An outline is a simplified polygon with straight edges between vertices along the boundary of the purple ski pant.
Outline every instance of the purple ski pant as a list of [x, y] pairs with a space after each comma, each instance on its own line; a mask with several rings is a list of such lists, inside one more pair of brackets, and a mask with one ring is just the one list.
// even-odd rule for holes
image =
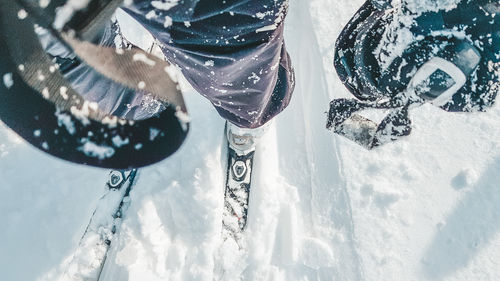
[[[212, 103], [223, 118], [240, 127], [257, 129], [283, 110], [289, 103], [294, 86], [294, 75], [290, 59], [285, 48], [283, 36], [283, 25], [287, 9], [287, 1], [281, 0], [190, 0], [168, 1], [135, 0], [129, 5], [122, 8], [150, 32], [157, 39], [164, 54], [170, 62], [178, 66], [192, 86]], [[76, 85], [76, 88], [86, 89], [82, 93], [86, 98], [98, 102], [100, 107], [116, 115], [137, 118], [147, 117], [148, 112], [143, 112], [145, 94], [120, 88], [116, 85], [99, 85], [100, 81], [89, 81], [89, 79], [75, 79], [84, 82], [92, 85]], [[113, 32], [107, 32], [100, 44], [110, 44], [114, 39]]]

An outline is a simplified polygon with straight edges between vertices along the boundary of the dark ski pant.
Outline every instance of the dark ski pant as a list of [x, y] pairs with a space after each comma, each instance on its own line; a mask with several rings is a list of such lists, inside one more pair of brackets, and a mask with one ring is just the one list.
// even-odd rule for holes
[[[121, 8], [148, 30], [159, 43], [162, 51], [170, 62], [180, 67], [185, 77], [195, 89], [212, 103], [223, 118], [243, 128], [256, 128], [261, 126], [283, 110], [289, 103], [294, 86], [294, 75], [290, 60], [285, 48], [283, 36], [284, 19], [287, 11], [287, 0], [195, 0], [165, 1], [135, 0], [129, 5]], [[146, 118], [149, 113], [146, 93], [130, 91], [109, 81], [100, 81], [91, 71], [77, 68], [67, 75], [74, 76], [72, 80], [75, 87], [85, 98], [99, 103], [101, 109], [118, 116], [130, 118]], [[114, 43], [115, 34], [108, 29], [101, 41], [102, 45], [110, 45]]]

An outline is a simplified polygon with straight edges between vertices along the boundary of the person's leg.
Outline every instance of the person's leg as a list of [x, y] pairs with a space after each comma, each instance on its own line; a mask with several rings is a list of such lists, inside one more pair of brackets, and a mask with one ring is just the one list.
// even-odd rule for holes
[[[84, 98], [89, 101], [97, 103], [101, 111], [118, 117], [134, 120], [149, 118], [165, 108], [162, 103], [154, 99], [151, 95], [144, 91], [138, 91], [130, 89], [105, 77], [95, 70], [80, 61], [73, 52], [65, 47], [65, 45], [55, 38], [47, 31], [42, 29], [38, 29], [38, 36], [45, 51], [54, 58], [64, 76], [71, 84], [73, 88]], [[128, 46], [114, 46], [118, 43], [122, 44], [121, 38], [117, 23], [110, 23], [105, 29], [97, 43], [102, 46], [113, 46], [123, 48]]]
[[187, 79], [198, 92], [210, 100], [221, 116], [233, 124], [243, 128], [256, 128], [262, 126], [285, 108], [289, 103], [294, 86], [294, 76], [290, 60], [285, 48], [283, 37], [283, 23], [286, 13], [287, 7], [286, 0], [186, 0], [173, 7], [162, 7], [151, 0], [135, 0], [132, 5], [122, 8], [141, 23], [161, 44], [161, 48], [170, 62], [179, 66]]

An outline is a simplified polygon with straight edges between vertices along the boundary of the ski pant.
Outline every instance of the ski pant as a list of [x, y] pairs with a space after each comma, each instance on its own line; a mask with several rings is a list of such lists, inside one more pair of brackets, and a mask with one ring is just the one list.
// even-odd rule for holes
[[[283, 110], [289, 103], [294, 86], [294, 75], [290, 60], [285, 48], [283, 36], [284, 20], [287, 10], [287, 0], [169, 0], [165, 1], [135, 0], [121, 8], [140, 23], [156, 39], [168, 61], [178, 66], [193, 88], [209, 100], [223, 118], [242, 128], [256, 128], [261, 126]], [[147, 93], [133, 91], [102, 78], [92, 70], [84, 66], [79, 66], [71, 70], [67, 75], [77, 91], [87, 99], [98, 103], [101, 110], [106, 111], [117, 116], [138, 119], [151, 115], [147, 100]], [[103, 45], [114, 45], [115, 35], [109, 27], [99, 43]]]

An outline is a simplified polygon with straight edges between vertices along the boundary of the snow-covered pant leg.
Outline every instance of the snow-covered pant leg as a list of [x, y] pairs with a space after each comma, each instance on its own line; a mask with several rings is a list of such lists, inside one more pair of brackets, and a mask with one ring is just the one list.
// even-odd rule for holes
[[[155, 100], [151, 95], [144, 91], [138, 91], [128, 88], [105, 77], [91, 67], [88, 66], [77, 59], [74, 53], [66, 48], [65, 45], [55, 38], [47, 31], [42, 29], [38, 29], [38, 36], [45, 51], [55, 59], [60, 65], [60, 69], [65, 77], [71, 84], [73, 88], [84, 98], [89, 101], [98, 103], [100, 111], [116, 116], [133, 120], [149, 118], [164, 108], [163, 104]], [[114, 24], [109, 24], [105, 29], [98, 43], [100, 46], [114, 46], [117, 41], [117, 26]]]
[[286, 0], [202, 0], [164, 1], [136, 0], [131, 5], [122, 8], [143, 25], [160, 43], [163, 51], [169, 61], [179, 66], [187, 79], [197, 91], [210, 100], [222, 117], [240, 127], [253, 128], [261, 126], [283, 110], [289, 103], [294, 86], [294, 75], [290, 59], [286, 51], [283, 38], [284, 19], [286, 15], [288, 4]]

